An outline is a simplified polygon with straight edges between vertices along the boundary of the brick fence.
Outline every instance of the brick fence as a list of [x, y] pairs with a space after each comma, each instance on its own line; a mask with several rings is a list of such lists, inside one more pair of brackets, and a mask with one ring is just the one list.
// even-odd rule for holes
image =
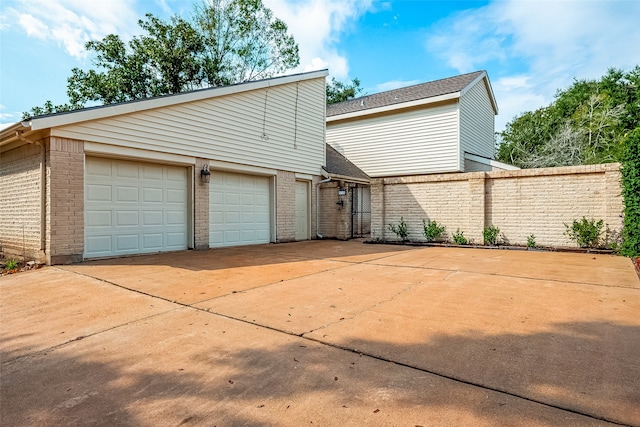
[[498, 227], [509, 245], [526, 245], [528, 235], [534, 234], [537, 246], [576, 246], [564, 234], [565, 224], [584, 217], [604, 220], [608, 229], [603, 237], [613, 240], [621, 230], [623, 205], [621, 194], [619, 164], [601, 164], [596, 165], [490, 172], [477, 172], [458, 174], [444, 174], [373, 179], [371, 183], [372, 211], [372, 239], [394, 240], [397, 236], [388, 230], [388, 223], [397, 224], [402, 216], [407, 223], [410, 241], [425, 241], [422, 231], [422, 219], [434, 220], [446, 226], [448, 237], [459, 228], [466, 237], [479, 244], [483, 243], [482, 230], [491, 225]]

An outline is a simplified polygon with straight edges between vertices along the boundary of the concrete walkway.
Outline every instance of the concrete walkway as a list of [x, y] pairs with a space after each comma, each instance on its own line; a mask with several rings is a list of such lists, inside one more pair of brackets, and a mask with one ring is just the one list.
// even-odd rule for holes
[[176, 253], [97, 261], [67, 266], [58, 266], [0, 278], [0, 426], [54, 425], [217, 425], [338, 425], [405, 426], [462, 425], [640, 425], [640, 283], [630, 259], [605, 255], [370, 245], [353, 242], [317, 241], [286, 244]]

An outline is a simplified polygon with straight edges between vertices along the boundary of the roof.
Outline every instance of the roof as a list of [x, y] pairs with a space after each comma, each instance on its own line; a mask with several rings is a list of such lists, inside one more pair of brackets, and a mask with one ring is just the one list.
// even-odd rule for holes
[[184, 103], [207, 99], [280, 85], [324, 77], [328, 76], [328, 69], [317, 71], [289, 75], [254, 81], [245, 82], [232, 85], [208, 88], [145, 99], [86, 108], [72, 111], [34, 117], [10, 126], [0, 131], [0, 146], [12, 138], [16, 132], [33, 131], [98, 119], [137, 112]]
[[[470, 86], [481, 79], [486, 79], [487, 89], [496, 113], [497, 109], [493, 94], [486, 71], [477, 71], [470, 73], [456, 76], [374, 94], [361, 97], [327, 106], [326, 114], [329, 122], [331, 117], [346, 115], [352, 116], [372, 113], [382, 108], [393, 106], [401, 108], [415, 105], [400, 105], [419, 101], [429, 100], [427, 102], [418, 102], [418, 105], [427, 103], [456, 98]], [[395, 108], [386, 108], [386, 110]]]
[[370, 177], [364, 172], [330, 145], [326, 143], [326, 165], [323, 169], [331, 176], [349, 179], [350, 178], [360, 181], [369, 181]]

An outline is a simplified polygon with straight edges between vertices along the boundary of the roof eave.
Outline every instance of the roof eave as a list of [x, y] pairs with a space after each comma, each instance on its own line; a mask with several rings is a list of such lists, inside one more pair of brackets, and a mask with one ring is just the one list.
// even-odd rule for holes
[[41, 116], [30, 119], [31, 130], [37, 130], [60, 126], [142, 111], [213, 98], [276, 86], [319, 78], [324, 78], [329, 74], [327, 69], [322, 70], [242, 83], [228, 86], [224, 86], [166, 96], [112, 105], [101, 106], [97, 108], [90, 108], [57, 115]]
[[392, 104], [380, 107], [367, 109], [358, 111], [331, 116], [327, 116], [326, 120], [327, 122], [343, 120], [352, 118], [398, 110], [421, 106], [458, 99], [462, 93], [459, 92], [454, 92], [452, 93], [426, 98], [400, 103]]

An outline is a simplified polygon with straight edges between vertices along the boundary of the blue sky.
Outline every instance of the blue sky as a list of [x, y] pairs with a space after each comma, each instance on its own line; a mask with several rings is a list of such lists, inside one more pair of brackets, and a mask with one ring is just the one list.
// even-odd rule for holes
[[[613, 67], [629, 70], [640, 62], [640, 0], [486, 0], [470, 1], [276, 0], [263, 0], [289, 27], [300, 47], [301, 65], [295, 72], [328, 68], [332, 77], [345, 81], [358, 76], [367, 94], [483, 69], [487, 69], [501, 114], [496, 119], [496, 129], [501, 130], [516, 114], [550, 104], [558, 88], [568, 87], [575, 78], [597, 78]], [[20, 121], [22, 112], [49, 99], [55, 103], [66, 102], [66, 79], [73, 67], [91, 68], [91, 58], [83, 48], [85, 42], [115, 32], [126, 40], [140, 32], [137, 22], [147, 12], [166, 19], [173, 14], [189, 15], [193, 8], [193, 0], [0, 0], [0, 126]]]

